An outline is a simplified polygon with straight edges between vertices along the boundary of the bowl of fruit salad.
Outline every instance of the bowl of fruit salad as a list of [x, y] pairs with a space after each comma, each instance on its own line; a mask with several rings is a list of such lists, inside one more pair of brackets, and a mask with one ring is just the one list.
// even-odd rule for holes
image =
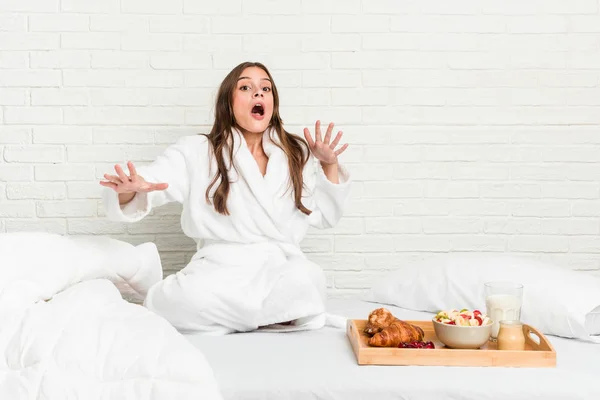
[[456, 310], [456, 309], [438, 312], [433, 319], [434, 330], [438, 338], [446, 347], [460, 349], [478, 349], [488, 342], [491, 333], [492, 321], [488, 316], [478, 310], [471, 311], [467, 309]]

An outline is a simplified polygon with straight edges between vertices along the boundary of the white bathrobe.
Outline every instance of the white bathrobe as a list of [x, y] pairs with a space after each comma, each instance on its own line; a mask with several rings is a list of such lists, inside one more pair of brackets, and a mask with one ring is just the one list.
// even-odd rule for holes
[[[309, 227], [331, 228], [340, 220], [350, 188], [349, 172], [340, 164], [338, 184], [331, 183], [326, 177], [320, 164], [312, 155], [303, 172], [304, 186], [303, 203], [312, 213], [309, 217], [295, 207], [285, 153], [273, 143], [279, 139], [274, 131], [267, 131], [263, 136], [263, 147], [269, 159], [264, 178], [242, 135], [233, 130], [234, 165], [238, 169], [230, 168], [230, 190], [227, 203], [230, 216], [220, 215], [205, 199], [205, 191], [215, 175], [216, 165], [205, 135], [185, 136], [169, 147], [150, 165], [138, 168], [138, 174], [153, 183], [169, 183], [168, 189], [135, 196], [132, 201], [123, 207], [119, 206], [117, 193], [106, 188], [103, 197], [107, 215], [111, 220], [133, 222], [143, 219], [153, 208], [175, 201], [183, 204], [181, 220], [183, 232], [198, 243], [198, 251], [186, 267], [151, 287], [144, 302], [145, 307], [163, 316], [182, 332], [201, 332], [211, 334], [251, 331], [256, 329], [285, 331], [321, 328], [326, 323], [325, 302], [325, 276], [321, 268], [306, 258], [299, 246]], [[224, 158], [228, 166], [229, 158], [227, 153]], [[289, 321], [293, 324], [279, 324]]]

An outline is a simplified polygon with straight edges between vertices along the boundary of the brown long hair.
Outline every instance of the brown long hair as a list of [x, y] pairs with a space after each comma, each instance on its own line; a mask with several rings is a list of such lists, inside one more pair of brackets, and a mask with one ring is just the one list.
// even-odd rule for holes
[[[237, 86], [237, 81], [242, 72], [249, 67], [258, 67], [265, 71], [272, 83], [273, 107], [273, 114], [268, 128], [274, 128], [281, 144], [274, 143], [283, 150], [287, 157], [289, 170], [296, 208], [309, 216], [311, 212], [301, 202], [303, 183], [302, 171], [308, 159], [309, 151], [308, 146], [304, 139], [288, 132], [283, 127], [283, 122], [279, 113], [279, 96], [273, 79], [266, 66], [258, 62], [243, 62], [230, 71], [220, 85], [217, 95], [215, 109], [215, 121], [209, 134], [205, 135], [211, 145], [214, 156], [216, 160], [218, 171], [206, 191], [205, 198], [210, 205], [210, 192], [214, 185], [220, 180], [219, 184], [213, 195], [213, 203], [216, 211], [224, 215], [229, 215], [226, 203], [230, 188], [230, 183], [226, 165], [223, 154], [225, 147], [232, 142], [232, 128], [239, 128], [235, 120], [232, 106], [233, 100], [233, 93]], [[233, 160], [233, 146], [229, 146], [229, 160]]]

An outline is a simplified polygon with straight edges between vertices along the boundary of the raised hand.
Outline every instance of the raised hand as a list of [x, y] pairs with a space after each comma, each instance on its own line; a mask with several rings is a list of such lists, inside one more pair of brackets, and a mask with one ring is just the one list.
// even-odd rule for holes
[[126, 194], [140, 192], [150, 192], [158, 190], [164, 190], [168, 188], [168, 183], [152, 183], [146, 182], [144, 178], [138, 174], [132, 162], [131, 161], [127, 163], [129, 171], [129, 176], [127, 176], [119, 164], [115, 165], [116, 176], [114, 175], [104, 174], [104, 178], [109, 182], [100, 181], [101, 185], [112, 189], [119, 194]]
[[308, 143], [309, 147], [315, 158], [317, 158], [322, 164], [333, 165], [338, 163], [338, 156], [346, 150], [348, 146], [347, 143], [343, 145], [337, 150], [335, 150], [343, 134], [340, 130], [330, 144], [331, 134], [333, 130], [334, 124], [332, 121], [329, 125], [324, 138], [321, 137], [320, 121], [316, 121], [315, 128], [315, 138], [314, 142], [308, 129], [309, 128], [304, 128], [304, 136]]

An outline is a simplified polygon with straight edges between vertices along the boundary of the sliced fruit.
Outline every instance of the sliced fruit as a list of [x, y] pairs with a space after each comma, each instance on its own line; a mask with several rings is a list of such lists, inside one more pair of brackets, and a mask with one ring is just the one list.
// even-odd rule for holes
[[479, 326], [488, 324], [490, 321], [488, 317], [479, 310], [468, 311], [465, 307], [459, 311], [455, 309], [447, 311], [441, 310], [435, 315], [434, 320], [440, 323], [452, 325], [465, 326]]

